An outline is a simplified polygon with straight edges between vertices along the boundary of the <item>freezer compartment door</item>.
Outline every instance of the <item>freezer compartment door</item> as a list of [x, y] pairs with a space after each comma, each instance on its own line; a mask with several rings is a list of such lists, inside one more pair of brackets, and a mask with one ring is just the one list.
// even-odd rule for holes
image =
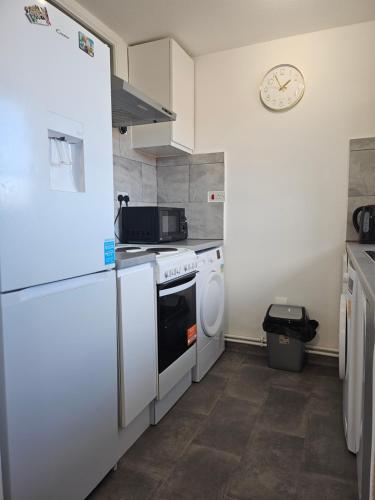
[[113, 225], [114, 202], [110, 84], [110, 50], [105, 44], [49, 3], [43, 3], [49, 14], [50, 26], [33, 25], [25, 14], [25, 2], [12, 0], [0, 12], [0, 45], [2, 49], [0, 83], [0, 291], [4, 292], [114, 268]]
[[83, 500], [116, 462], [118, 427], [117, 384], [116, 291], [115, 271], [110, 271], [1, 295], [1, 340], [0, 397], [1, 447], [5, 498], [12, 500]]

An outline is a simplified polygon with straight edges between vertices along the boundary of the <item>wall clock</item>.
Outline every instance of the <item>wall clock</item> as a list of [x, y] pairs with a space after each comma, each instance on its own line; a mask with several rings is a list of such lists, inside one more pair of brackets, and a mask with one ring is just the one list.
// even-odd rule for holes
[[265, 107], [273, 111], [284, 111], [289, 109], [296, 105], [301, 99], [303, 96], [305, 88], [304, 78], [301, 71], [295, 66], [288, 64], [281, 64], [269, 70], [264, 77], [260, 89], [260, 98]]

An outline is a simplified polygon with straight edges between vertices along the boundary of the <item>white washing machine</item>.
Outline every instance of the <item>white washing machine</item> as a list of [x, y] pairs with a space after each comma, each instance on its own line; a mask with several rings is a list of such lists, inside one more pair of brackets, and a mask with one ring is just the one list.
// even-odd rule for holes
[[198, 253], [198, 271], [196, 288], [197, 298], [197, 363], [193, 370], [193, 382], [199, 382], [221, 355], [224, 350], [224, 333], [223, 329], [224, 317], [224, 266], [223, 249], [220, 247]]
[[[343, 412], [344, 430], [348, 449], [354, 453], [358, 453], [362, 428], [362, 401], [363, 367], [365, 327], [366, 302], [364, 293], [356, 272], [349, 262], [346, 276], [344, 271], [344, 284], [341, 298], [340, 325], [340, 376], [343, 380]], [[346, 316], [344, 312], [344, 296], [346, 296]], [[347, 286], [345, 283], [347, 279]]]

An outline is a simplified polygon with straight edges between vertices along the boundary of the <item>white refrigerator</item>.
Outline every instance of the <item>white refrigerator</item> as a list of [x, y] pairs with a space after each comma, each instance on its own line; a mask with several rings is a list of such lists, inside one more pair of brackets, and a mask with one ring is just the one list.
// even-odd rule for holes
[[28, 5], [22, 0], [3, 0], [0, 7], [0, 47], [1, 59], [0, 82], [0, 446], [4, 500], [83, 500], [116, 462], [118, 421], [117, 386], [116, 290], [114, 265], [113, 190], [110, 84], [110, 49], [85, 29], [48, 3], [34, 1]]

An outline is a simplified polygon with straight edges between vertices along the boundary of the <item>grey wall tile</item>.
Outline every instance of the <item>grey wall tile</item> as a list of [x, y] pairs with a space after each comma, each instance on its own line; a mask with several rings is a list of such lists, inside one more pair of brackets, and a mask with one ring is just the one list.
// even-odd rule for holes
[[189, 203], [186, 208], [186, 215], [189, 226], [189, 238], [198, 239], [223, 239], [224, 207], [222, 203], [209, 203]]
[[168, 166], [172, 167], [180, 165], [186, 165], [190, 164], [192, 155], [188, 154], [184, 154], [186, 155], [171, 156], [169, 157], [157, 158], [156, 163], [158, 168], [159, 167]]
[[114, 156], [114, 197], [116, 197], [117, 192], [124, 191], [128, 193], [131, 201], [138, 202], [142, 202], [142, 166], [141, 162], [136, 161]]
[[351, 139], [350, 142], [350, 150], [352, 151], [356, 150], [371, 149], [375, 149], [375, 138], [361, 138], [359, 139]]
[[216, 163], [212, 164], [208, 164], [190, 165], [190, 175], [189, 198], [191, 202], [207, 202], [208, 196], [208, 191], [220, 190], [224, 190], [224, 163]]
[[218, 153], [198, 154], [196, 154], [191, 156], [191, 164], [195, 164], [214, 163], [223, 163], [224, 161], [224, 155], [223, 151]]
[[113, 151], [113, 155], [119, 156], [120, 154], [120, 134], [118, 129], [114, 128], [112, 128], [112, 139]]
[[186, 217], [188, 222], [189, 238], [196, 239], [223, 239], [224, 211], [224, 207], [222, 203], [175, 203], [158, 203], [158, 206], [171, 206], [179, 208], [185, 208]]
[[352, 221], [352, 215], [355, 209], [361, 206], [370, 205], [375, 205], [375, 196], [356, 196], [354, 197], [349, 197], [348, 203], [347, 226], [347, 238], [346, 236], [347, 241], [358, 241], [358, 234], [355, 230]]
[[171, 202], [184, 202], [189, 200], [189, 165], [182, 165], [180, 166], [169, 167], [163, 166], [157, 168], [157, 178], [158, 202], [162, 203]]
[[375, 149], [373, 150], [365, 150], [351, 151], [350, 156], [349, 183], [349, 196], [356, 196], [375, 195]]
[[157, 203], [157, 174], [155, 166], [149, 165], [142, 163], [142, 201], [146, 203], [150, 202], [151, 203]]

